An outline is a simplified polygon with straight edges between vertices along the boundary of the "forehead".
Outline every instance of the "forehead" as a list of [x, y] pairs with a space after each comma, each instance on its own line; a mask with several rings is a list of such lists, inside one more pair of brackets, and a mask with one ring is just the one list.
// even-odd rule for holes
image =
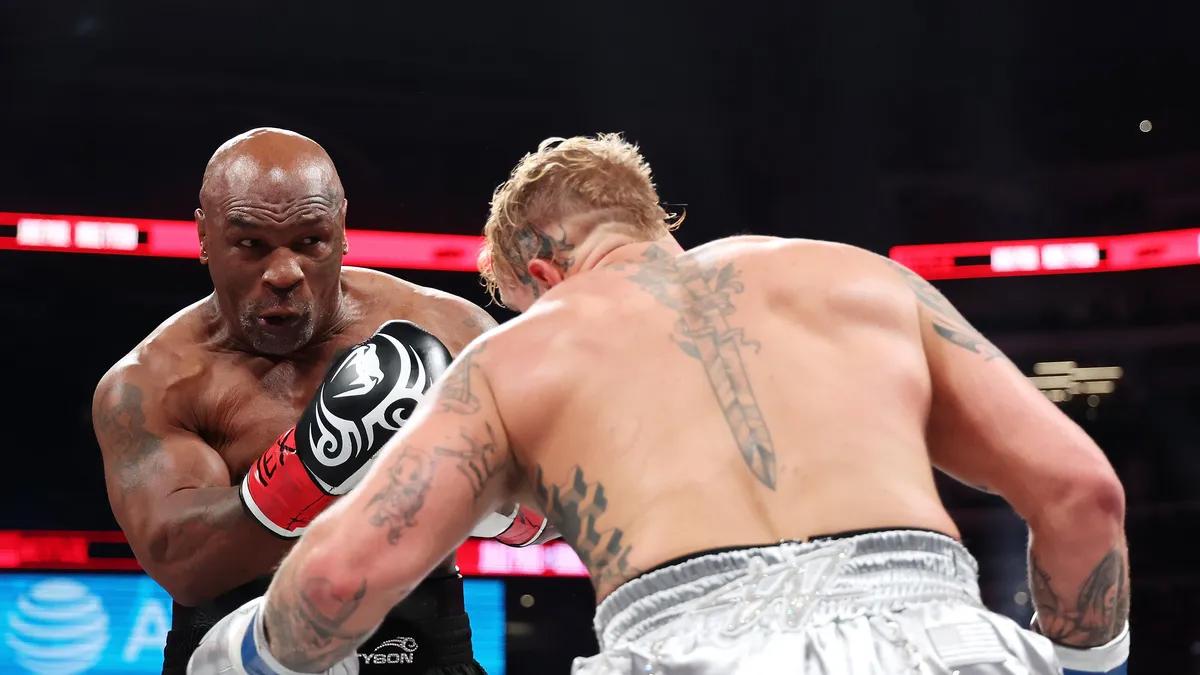
[[311, 198], [326, 202], [332, 207], [338, 196], [337, 178], [327, 166], [320, 162], [299, 160], [285, 164], [267, 163], [250, 156], [241, 156], [230, 159], [221, 172], [214, 186], [216, 199], [226, 203], [232, 200], [257, 202], [283, 205], [293, 201]]

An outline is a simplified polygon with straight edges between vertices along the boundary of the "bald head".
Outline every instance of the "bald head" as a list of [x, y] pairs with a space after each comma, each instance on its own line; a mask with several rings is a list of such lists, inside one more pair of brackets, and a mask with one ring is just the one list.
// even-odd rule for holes
[[291, 131], [274, 128], [257, 128], [238, 135], [223, 143], [213, 154], [206, 167], [200, 193], [201, 207], [208, 210], [230, 197], [266, 198], [267, 202], [284, 201], [308, 195], [320, 195], [332, 204], [340, 205], [344, 197], [343, 187], [332, 160], [323, 148], [313, 140]]
[[345, 232], [346, 202], [341, 182], [330, 156], [315, 141], [290, 131], [262, 127], [241, 134], [220, 145], [207, 164], [200, 193], [201, 206], [195, 213], [203, 263], [207, 264], [213, 281], [217, 306], [235, 343], [262, 354], [287, 354], [306, 345], [317, 334], [328, 327], [337, 315], [341, 296], [341, 261], [346, 249]]

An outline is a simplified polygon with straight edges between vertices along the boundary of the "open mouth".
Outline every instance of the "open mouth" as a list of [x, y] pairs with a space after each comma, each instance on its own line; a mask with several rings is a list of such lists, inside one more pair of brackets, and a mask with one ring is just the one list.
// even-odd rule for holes
[[302, 318], [300, 314], [289, 310], [269, 310], [259, 314], [258, 321], [261, 326], [272, 328], [287, 328], [292, 327], [299, 323]]

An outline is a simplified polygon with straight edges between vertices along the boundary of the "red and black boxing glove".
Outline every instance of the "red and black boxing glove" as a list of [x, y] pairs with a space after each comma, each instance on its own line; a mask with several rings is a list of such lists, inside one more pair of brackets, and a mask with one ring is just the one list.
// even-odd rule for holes
[[529, 508], [516, 504], [510, 513], [491, 513], [484, 517], [471, 531], [470, 536], [484, 538], [493, 538], [509, 546], [524, 547], [535, 543], [544, 535], [548, 525], [547, 519], [541, 514]]
[[241, 483], [240, 496], [249, 514], [270, 531], [286, 538], [299, 537], [310, 522], [338, 496], [346, 493], [360, 481], [380, 449], [405, 424], [437, 378], [446, 371], [452, 356], [438, 338], [407, 321], [388, 321], [368, 340], [355, 346], [334, 360], [315, 395], [306, 407], [297, 426], [282, 434], [261, 456]]

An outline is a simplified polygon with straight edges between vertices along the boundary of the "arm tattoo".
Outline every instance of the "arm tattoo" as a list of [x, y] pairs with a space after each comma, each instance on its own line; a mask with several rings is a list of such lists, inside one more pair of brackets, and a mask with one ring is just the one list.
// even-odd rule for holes
[[[565, 274], [574, 264], [574, 258], [571, 254], [575, 247], [573, 243], [569, 242], [564, 228], [560, 223], [558, 237], [552, 237], [533, 226], [519, 231], [517, 244], [524, 260], [543, 259], [553, 264]], [[541, 287], [529, 273], [526, 265], [518, 264], [513, 266], [516, 271], [518, 280], [524, 285], [532, 289], [534, 298], [540, 297]]]
[[506, 465], [505, 459], [497, 445], [491, 425], [485, 423], [488, 438], [485, 442], [477, 440], [467, 433], [460, 431], [464, 447], [451, 447], [435, 446], [433, 450], [436, 455], [457, 460], [456, 467], [467, 479], [472, 489], [474, 499], [478, 500], [493, 477], [501, 472]]
[[570, 481], [563, 486], [547, 484], [542, 469], [539, 465], [536, 469], [535, 489], [543, 511], [588, 568], [594, 584], [598, 587], [613, 583], [619, 583], [637, 575], [641, 571], [628, 563], [632, 545], [623, 542], [624, 533], [620, 528], [597, 529], [597, 521], [605, 515], [607, 500], [602, 483], [587, 483], [581, 467], [575, 466]]
[[471, 390], [472, 369], [479, 367], [474, 363], [474, 359], [486, 346], [486, 340], [475, 348], [459, 357], [455, 365], [443, 380], [440, 394], [438, 398], [438, 406], [442, 411], [466, 415], [478, 412], [480, 408], [480, 400]]
[[93, 418], [98, 438], [104, 445], [118, 452], [121, 461], [120, 486], [123, 490], [135, 489], [141, 483], [149, 467], [147, 462], [158, 448], [162, 439], [146, 430], [142, 391], [138, 386], [128, 383], [117, 384], [120, 394], [119, 400], [115, 405], [102, 407]]
[[764, 486], [774, 490], [776, 481], [776, 457], [769, 429], [756, 399], [742, 356], [741, 346], [757, 352], [761, 344], [745, 339], [742, 329], [731, 326], [728, 319], [736, 310], [731, 298], [745, 289], [737, 279], [738, 271], [731, 262], [718, 269], [702, 266], [692, 261], [678, 259], [653, 246], [645, 253], [648, 263], [641, 265], [629, 278], [679, 315], [672, 338], [686, 354], [700, 361], [747, 467]]
[[288, 578], [289, 582], [271, 594], [264, 619], [264, 626], [271, 652], [282, 664], [292, 669], [307, 672], [318, 672], [328, 668], [354, 650], [368, 634], [344, 629], [343, 624], [358, 608], [367, 591], [365, 578], [351, 597], [341, 597], [334, 593], [328, 579], [317, 577], [298, 580], [294, 571]]
[[389, 544], [394, 545], [400, 540], [404, 532], [416, 524], [415, 518], [424, 504], [437, 463], [405, 445], [400, 454], [390, 459], [388, 470], [389, 483], [370, 499], [366, 507], [370, 513], [369, 522], [376, 527], [387, 527]]
[[934, 313], [932, 324], [935, 331], [940, 337], [960, 347], [984, 356], [988, 361], [1001, 357], [1002, 353], [975, 329], [938, 290], [927, 281], [904, 266], [889, 259], [885, 259], [904, 280], [919, 301]]
[[1038, 563], [1034, 555], [1030, 554], [1030, 586], [1038, 616], [1037, 623], [1042, 633], [1053, 641], [1071, 645], [1092, 646], [1106, 643], [1118, 635], [1125, 625], [1129, 611], [1129, 589], [1125, 558], [1119, 550], [1115, 549], [1105, 555], [1084, 581], [1073, 604], [1057, 594], [1050, 585], [1051, 577]]

